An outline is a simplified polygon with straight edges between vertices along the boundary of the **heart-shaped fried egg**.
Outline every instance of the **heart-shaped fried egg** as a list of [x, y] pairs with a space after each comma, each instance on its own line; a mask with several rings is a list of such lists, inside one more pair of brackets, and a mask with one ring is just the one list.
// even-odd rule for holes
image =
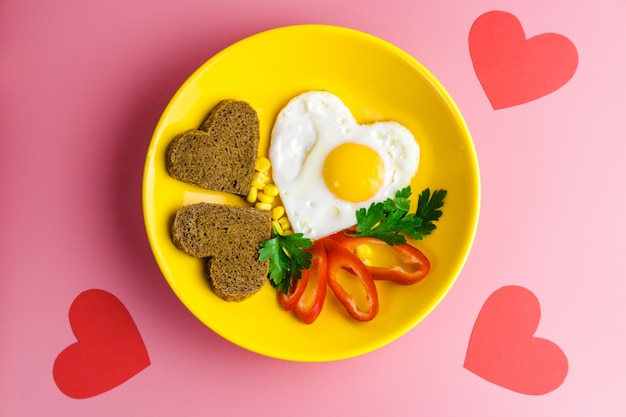
[[357, 123], [350, 111], [338, 97], [325, 91], [309, 91], [294, 98], [280, 111], [273, 128], [269, 155], [272, 165], [274, 182], [278, 185], [285, 210], [294, 231], [312, 239], [316, 239], [353, 226], [356, 222], [356, 211], [373, 203], [392, 198], [397, 190], [407, 187], [417, 171], [420, 154], [419, 146], [409, 130], [397, 122], [387, 121], [363, 125]]

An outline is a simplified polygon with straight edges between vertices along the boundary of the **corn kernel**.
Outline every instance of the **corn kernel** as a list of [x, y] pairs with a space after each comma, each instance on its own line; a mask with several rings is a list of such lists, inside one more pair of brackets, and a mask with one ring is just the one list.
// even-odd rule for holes
[[265, 211], [270, 211], [272, 208], [271, 204], [259, 202], [258, 201], [255, 205], [255, 208]]
[[356, 247], [356, 255], [360, 258], [362, 259], [367, 258], [371, 255], [372, 252], [370, 246], [365, 244], [363, 244]]
[[264, 157], [258, 157], [255, 164], [255, 169], [260, 172], [262, 173], [266, 173], [269, 169], [271, 165], [270, 160]]
[[274, 197], [278, 195], [279, 194], [279, 190], [277, 185], [273, 184], [268, 184], [264, 187], [263, 191], [266, 195]]
[[252, 186], [247, 196], [247, 201], [250, 203], [255, 203], [257, 199], [258, 192], [257, 188], [253, 187]]
[[285, 212], [285, 210], [283, 206], [277, 206], [272, 209], [272, 214], [271, 212], [272, 219], [277, 220], [283, 216]]
[[287, 236], [293, 234], [294, 232], [290, 229], [288, 229], [283, 231], [283, 236]]
[[265, 174], [260, 172], [256, 172], [253, 174], [252, 181], [252, 186], [258, 189], [263, 189], [269, 180]]
[[283, 229], [290, 229], [291, 227], [290, 223], [288, 219], [289, 218], [282, 216], [284, 217], [282, 217], [278, 219], [278, 223], [282, 226]]
[[275, 220], [271, 222], [272, 227], [275, 229], [277, 234], [282, 235], [283, 235], [284, 232], [282, 227], [281, 226], [278, 222], [278, 221]]
[[271, 204], [274, 200], [274, 197], [266, 195], [265, 193], [261, 191], [262, 192], [258, 192], [257, 198], [260, 202], [265, 203]]

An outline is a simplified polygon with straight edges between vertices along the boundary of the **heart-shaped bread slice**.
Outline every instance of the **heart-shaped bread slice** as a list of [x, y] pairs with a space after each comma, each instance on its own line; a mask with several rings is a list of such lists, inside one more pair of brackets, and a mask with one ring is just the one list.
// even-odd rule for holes
[[257, 157], [259, 142], [259, 122], [257, 112], [247, 102], [228, 99], [220, 102], [212, 109], [199, 129], [190, 130], [175, 137], [169, 145], [166, 154], [166, 167], [171, 176], [181, 181], [215, 191], [227, 192], [240, 195], [247, 195], [250, 190], [255, 161]]
[[258, 292], [266, 281], [269, 265], [268, 261], [258, 261], [258, 253], [261, 242], [271, 238], [271, 217], [270, 212], [248, 207], [242, 207], [209, 203], [198, 203], [184, 206], [176, 213], [172, 228], [173, 241], [178, 248], [195, 257], [207, 259], [206, 275], [214, 294], [227, 301], [241, 301]]

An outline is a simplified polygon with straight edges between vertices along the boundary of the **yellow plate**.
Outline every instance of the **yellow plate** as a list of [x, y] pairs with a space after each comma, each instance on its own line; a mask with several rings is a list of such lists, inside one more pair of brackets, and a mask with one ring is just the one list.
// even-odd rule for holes
[[[462, 269], [472, 244], [477, 224], [480, 200], [480, 189], [478, 165], [471, 137], [460, 113], [448, 94], [434, 76], [413, 58], [393, 45], [365, 33], [345, 28], [321, 25], [297, 25], [266, 31], [237, 42], [211, 58], [190, 76], [174, 96], [164, 112], [155, 130], [146, 158], [143, 187], [143, 210], [148, 237], [155, 257], [167, 281], [180, 299], [196, 317], [221, 336], [242, 347], [267, 356], [296, 361], [328, 361], [353, 357], [376, 349], [398, 338], [426, 317], [447, 293]], [[222, 99], [231, 98], [247, 101], [258, 111], [261, 139], [259, 154], [267, 154], [271, 129], [276, 115], [291, 98], [307, 90], [326, 90], [340, 97], [360, 123], [388, 120], [398, 121], [412, 131], [421, 148], [421, 159], [417, 175], [412, 181], [413, 197], [426, 187], [448, 189], [443, 213], [435, 233], [416, 243], [431, 260], [432, 268], [428, 277], [416, 285], [406, 286], [379, 282], [380, 313], [372, 322], [362, 323], [349, 318], [330, 290], [321, 316], [311, 325], [305, 325], [278, 305], [275, 290], [268, 282], [258, 294], [241, 303], [228, 303], [215, 296], [205, 281], [202, 262], [183, 253], [172, 244], [170, 230], [172, 216], [184, 204], [206, 201], [245, 205], [241, 198], [206, 191], [172, 179], [165, 170], [165, 153], [167, 145], [175, 135], [199, 126], [210, 109]]]

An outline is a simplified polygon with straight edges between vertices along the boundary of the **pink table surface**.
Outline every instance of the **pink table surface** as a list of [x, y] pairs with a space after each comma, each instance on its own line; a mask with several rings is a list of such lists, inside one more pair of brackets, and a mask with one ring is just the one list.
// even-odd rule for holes
[[[0, 416], [101, 416], [124, 415], [176, 416], [317, 416], [321, 415], [470, 416], [626, 416], [625, 248], [626, 112], [626, 4], [623, 0], [503, 2], [489, 0], [385, 1], [320, 0], [315, 2], [162, 0], [59, 1], [5, 0], [0, 5], [0, 189], [2, 197], [0, 269]], [[430, 316], [406, 335], [377, 351], [355, 358], [331, 363], [294, 363], [264, 357], [237, 347], [206, 328], [186, 310], [166, 284], [152, 256], [144, 230], [141, 207], [141, 185], [144, 157], [154, 127], [168, 100], [190, 73], [215, 53], [235, 41], [262, 30], [299, 23], [322, 23], [351, 27], [381, 37], [407, 51], [435, 74], [455, 99], [472, 132], [481, 168], [482, 195], [481, 218], [473, 249], [457, 284]], [[478, 53], [470, 55], [470, 31], [481, 16], [496, 9], [516, 17], [528, 38], [555, 33], [576, 53], [559, 48], [552, 63], [534, 62], [541, 79], [573, 63], [575, 71], [556, 89], [518, 103], [492, 106], [478, 76]], [[127, 375], [105, 380], [107, 370], [90, 370], [86, 391], [80, 394], [70, 384], [75, 374], [59, 358], [77, 340], [67, 317], [71, 304], [90, 295], [104, 303], [101, 312], [119, 314], [108, 318], [132, 323], [140, 350]], [[489, 94], [508, 100], [519, 88], [500, 85]], [[489, 41], [473, 44], [489, 57]], [[91, 302], [80, 314], [93, 318]]]

